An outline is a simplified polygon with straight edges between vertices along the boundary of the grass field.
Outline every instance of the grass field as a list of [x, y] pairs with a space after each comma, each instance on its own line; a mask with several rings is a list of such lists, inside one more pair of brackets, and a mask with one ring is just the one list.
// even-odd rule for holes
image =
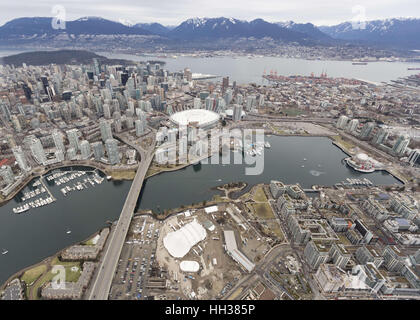
[[270, 221], [272, 222], [268, 222], [267, 225], [268, 227], [278, 239], [281, 242], [283, 242], [285, 239], [284, 235], [280, 227], [280, 226], [277, 221]]
[[294, 117], [299, 115], [303, 113], [303, 110], [302, 110], [298, 108], [285, 108], [280, 111], [285, 115], [287, 114], [287, 116]]
[[[56, 256], [51, 263], [51, 269], [45, 273], [47, 266], [45, 265], [41, 265], [46, 269], [43, 270], [44, 274], [36, 280], [33, 286], [28, 287], [27, 293], [27, 297], [32, 300], [36, 300], [39, 299], [38, 292], [39, 288], [41, 288], [45, 284], [53, 280], [53, 278], [59, 273], [52, 273], [52, 266], [56, 265], [60, 265], [64, 266], [65, 270], [65, 282], [77, 282], [80, 276], [81, 272], [81, 266], [80, 262], [64, 262], [60, 261]], [[74, 266], [78, 267], [78, 271], [73, 271], [70, 269]]]
[[47, 266], [44, 264], [42, 264], [26, 271], [25, 272], [21, 278], [22, 282], [23, 280], [27, 285], [31, 285], [33, 283], [47, 270]]
[[262, 186], [258, 186], [256, 190], [254, 195], [253, 200], [257, 202], [267, 202], [267, 199], [263, 189]]
[[348, 150], [355, 148], [355, 145], [348, 141], [344, 140], [343, 139], [341, 136], [337, 135], [338, 136], [333, 136], [332, 138], [343, 147]]
[[131, 170], [127, 170], [123, 171], [110, 171], [106, 173], [111, 176], [115, 180], [133, 180], [135, 176], [136, 172], [137, 171]]
[[267, 203], [252, 203], [252, 206], [254, 210], [255, 215], [259, 218], [262, 219], [273, 219], [274, 217], [274, 215], [269, 204]]

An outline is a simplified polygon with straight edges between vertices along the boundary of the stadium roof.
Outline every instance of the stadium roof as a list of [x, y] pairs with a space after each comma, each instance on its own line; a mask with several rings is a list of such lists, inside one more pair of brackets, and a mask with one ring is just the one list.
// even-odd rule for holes
[[167, 234], [163, 240], [163, 243], [165, 247], [172, 256], [176, 258], [181, 258], [187, 254], [194, 245], [206, 238], [206, 231], [201, 224], [200, 224], [194, 219], [193, 221], [185, 225], [178, 230]]
[[180, 126], [186, 126], [189, 124], [195, 124], [199, 127], [210, 125], [218, 121], [220, 117], [219, 114], [209, 110], [201, 109], [189, 109], [191, 110], [186, 110], [178, 112], [174, 114], [170, 117], [171, 121]]

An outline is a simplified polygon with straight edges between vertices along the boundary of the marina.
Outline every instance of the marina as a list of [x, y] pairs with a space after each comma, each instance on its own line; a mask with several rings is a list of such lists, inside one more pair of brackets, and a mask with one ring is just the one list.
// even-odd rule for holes
[[[85, 178], [81, 181], [79, 181], [75, 183], [71, 186], [68, 185], [60, 189], [61, 193], [65, 196], [70, 193], [76, 191], [81, 191], [89, 187], [89, 185], [93, 187], [100, 184], [104, 181], [104, 178], [100, 177], [96, 171], [93, 177], [89, 177]], [[83, 172], [80, 172], [74, 173], [67, 177], [60, 178], [57, 182], [57, 185], [65, 184], [73, 180], [78, 177], [84, 176], [87, 173], [82, 171]]]
[[[70, 245], [83, 240], [104, 226], [107, 222], [117, 220], [132, 182], [108, 180], [106, 175], [99, 171], [84, 167], [72, 167], [63, 169], [56, 169], [40, 179], [36, 178], [15, 198], [0, 208], [0, 244], [8, 249], [8, 254], [0, 256], [5, 261], [0, 261], [0, 282], [5, 280], [12, 274], [53, 254]], [[384, 172], [360, 173], [347, 166], [343, 160], [348, 156], [331, 143], [331, 139], [320, 137], [291, 137], [271, 136], [266, 138], [267, 145], [257, 144], [260, 151], [264, 151], [264, 171], [259, 175], [245, 175], [246, 164], [230, 164], [189, 166], [181, 170], [158, 175], [146, 180], [138, 201], [138, 209], [151, 209], [157, 211], [209, 200], [219, 192], [213, 188], [220, 185], [219, 177], [223, 177], [223, 182], [243, 181], [250, 186], [260, 183], [267, 183], [277, 178], [289, 183], [299, 182], [303, 188], [310, 189], [314, 185], [333, 185], [342, 180], [349, 187], [357, 181], [345, 181], [346, 178], [355, 179], [367, 178], [375, 185], [391, 185], [400, 183], [394, 177]], [[58, 201], [33, 209], [35, 214], [13, 214], [12, 208], [21, 207], [27, 203], [20, 200], [24, 193], [38, 188], [42, 185]], [[86, 188], [65, 195], [59, 190], [67, 186], [72, 187], [80, 182], [86, 183]], [[65, 182], [71, 176], [81, 170], [87, 173]], [[323, 173], [312, 174], [322, 163]], [[31, 239], [31, 246], [27, 246], [27, 241], [16, 241], [16, 239]], [[95, 183], [95, 188], [88, 182], [87, 177]], [[100, 195], [101, 201], [91, 201]], [[103, 182], [99, 184], [94, 181], [95, 177]], [[300, 168], [304, 160], [305, 169]], [[56, 182], [61, 182], [59, 187]], [[180, 183], [184, 188], [179, 188]]]
[[[21, 196], [21, 201], [24, 203], [19, 206], [12, 208], [12, 211], [17, 214], [23, 213], [33, 209], [45, 206], [50, 204], [56, 201], [56, 199], [51, 193], [46, 186], [43, 181], [43, 177], [42, 176], [32, 184], [32, 188], [36, 188], [28, 191], [22, 191], [23, 196]], [[45, 193], [49, 195], [45, 197], [40, 195], [45, 195]]]
[[[23, 203], [16, 207], [12, 208], [12, 211], [17, 214], [23, 213], [33, 209], [49, 205], [57, 200], [49, 190], [47, 186], [43, 182], [44, 178], [49, 184], [59, 186], [67, 184], [73, 181], [75, 182], [70, 186], [68, 185], [60, 189], [61, 193], [65, 196], [69, 193], [75, 191], [81, 191], [89, 187], [101, 184], [105, 180], [98, 173], [96, 170], [92, 172], [79, 170], [77, 171], [62, 171], [49, 174], [45, 177], [41, 177], [33, 183], [31, 187], [36, 189], [26, 191], [22, 191], [23, 196], [21, 196], [21, 200]], [[48, 197], [41, 197], [44, 193], [48, 193]], [[80, 177], [84, 180], [77, 181]]]
[[346, 178], [346, 180], [339, 183], [335, 184], [336, 187], [352, 188], [357, 187], [367, 187], [375, 185], [370, 180], [366, 178], [358, 179], [350, 178]]
[[[94, 168], [79, 166], [75, 166], [52, 170], [41, 179], [35, 178], [14, 198], [0, 208], [0, 253], [2, 253], [2, 247], [8, 253], [0, 254], [0, 281], [3, 282], [14, 273], [30, 265], [37, 263], [43, 259], [56, 253], [64, 248], [84, 240], [94, 233], [117, 219], [131, 184], [131, 181], [106, 181], [106, 175], [97, 170], [99, 180], [104, 179], [99, 185], [95, 182], [95, 188], [88, 182], [89, 187], [77, 192], [73, 192], [65, 196], [60, 192], [61, 188], [82, 181], [86, 178], [94, 179], [95, 175]], [[42, 182], [56, 201], [49, 204], [33, 208], [27, 203], [40, 199], [48, 198], [48, 192], [23, 202], [21, 198], [23, 194], [40, 187]], [[59, 187], [54, 181], [82, 170], [87, 173]], [[13, 208], [23, 209], [25, 213], [17, 214], [13, 212]], [[91, 200], [97, 199], [98, 195], [102, 196], [100, 201]], [[27, 244], [30, 238], [30, 245]]]

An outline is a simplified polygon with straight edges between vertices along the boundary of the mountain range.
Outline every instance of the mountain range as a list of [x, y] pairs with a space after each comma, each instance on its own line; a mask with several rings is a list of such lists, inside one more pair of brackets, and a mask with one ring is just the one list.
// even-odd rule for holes
[[320, 26], [319, 30], [332, 37], [332, 38], [344, 40], [357, 41], [374, 45], [401, 46], [413, 49], [420, 49], [420, 19], [412, 18], [391, 18], [393, 19], [375, 20], [358, 23], [346, 22], [333, 26]]
[[322, 26], [318, 27], [310, 23], [281, 22], [273, 23], [260, 19], [248, 21], [222, 17], [216, 18], [195, 18], [189, 19], [174, 27], [170, 27], [157, 23], [126, 24], [97, 17], [86, 17], [71, 21], [67, 21], [65, 29], [52, 29], [52, 18], [44, 17], [27, 17], [12, 20], [0, 27], [0, 39], [3, 44], [20, 44], [53, 42], [61, 44], [70, 41], [76, 42], [81, 39], [86, 43], [87, 39], [95, 41], [119, 39], [130, 39], [135, 42], [139, 39], [145, 43], [152, 38], [155, 43], [168, 44], [195, 42], [207, 42], [231, 39], [270, 39], [274, 41], [288, 43], [294, 42], [304, 45], [334, 45], [348, 43], [402, 47], [412, 49], [420, 49], [420, 38], [418, 34], [420, 30], [420, 19], [391, 19], [370, 21], [356, 26], [350, 22], [346, 22], [333, 26]]

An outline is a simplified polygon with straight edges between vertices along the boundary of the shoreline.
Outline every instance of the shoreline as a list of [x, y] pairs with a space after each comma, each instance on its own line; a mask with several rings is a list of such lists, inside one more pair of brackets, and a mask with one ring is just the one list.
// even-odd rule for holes
[[4, 290], [7, 285], [13, 280], [15, 279], [19, 279], [19, 281], [23, 281], [19, 278], [21, 278], [25, 272], [32, 269], [42, 265], [47, 264], [55, 258], [58, 258], [61, 253], [62, 252], [67, 249], [73, 246], [78, 244], [87, 242], [88, 241], [97, 235], [101, 233], [100, 232], [106, 228], [111, 228], [111, 226], [105, 226], [94, 233], [87, 238], [81, 241], [79, 241], [68, 246], [64, 248], [52, 255], [44, 258], [39, 262], [35, 264], [26, 267], [18, 271], [13, 274], [2, 284], [0, 284], [0, 291]]
[[[0, 202], [0, 207], [5, 205], [15, 197], [19, 192], [30, 184], [33, 180], [45, 175], [49, 173], [54, 170], [61, 169], [76, 167], [92, 168], [99, 171], [106, 176], [107, 176], [109, 172], [116, 172], [120, 171], [125, 172], [131, 172], [132, 170], [125, 169], [121, 170], [117, 170], [107, 169], [94, 164], [80, 164], [74, 163], [76, 164], [67, 164], [54, 167], [50, 168], [43, 168], [40, 173], [36, 173], [32, 172], [30, 176], [26, 177], [26, 179], [12, 192], [7, 197], [3, 198]], [[116, 181], [127, 180], [131, 180], [133, 179], [115, 178], [111, 178]], [[134, 171], [138, 170], [135, 167]]]
[[[200, 208], [211, 205], [212, 203], [216, 203], [235, 200], [229, 197], [225, 201], [221, 200], [216, 201], [212, 199], [199, 202], [195, 204], [193, 203], [172, 209], [167, 209], [173, 212], [169, 212], [165, 215], [158, 215], [150, 209], [140, 210], [134, 212], [133, 216], [149, 215], [157, 220], [162, 221], [170, 217], [175, 214], [179, 213], [179, 210], [187, 210], [190, 208]], [[53, 255], [45, 258], [37, 264], [29, 266], [14, 273], [5, 283], [0, 286], [0, 290], [3, 290], [6, 285], [12, 280], [24, 274], [24, 272], [47, 262], [48, 260], [58, 256], [63, 250], [79, 243], [85, 242], [93, 237], [105, 228], [101, 228], [85, 240], [80, 241], [62, 249]], [[353, 155], [345, 147], [339, 144], [333, 137], [337, 135], [320, 135], [298, 134], [282, 134], [271, 132], [269, 132], [264, 134], [283, 137], [288, 137], [292, 136], [299, 137], [316, 137], [329, 138], [333, 144], [346, 154], [350, 156]], [[192, 165], [194, 165], [203, 160], [211, 157], [213, 154], [198, 158], [192, 162], [173, 168], [165, 169], [154, 173], [146, 177], [145, 180], [157, 175], [167, 172], [172, 172], [180, 170]], [[48, 172], [56, 169], [81, 166], [79, 167], [94, 168], [99, 170], [103, 173], [106, 174], [103, 170], [90, 165], [85, 165], [75, 164], [73, 165], [67, 165], [54, 168], [51, 168], [45, 172]], [[385, 171], [403, 184], [403, 185], [407, 184], [397, 176], [385, 169], [376, 169], [379, 171]], [[251, 189], [256, 185], [246, 185], [245, 188]], [[29, 182], [38, 177], [39, 176], [34, 176]], [[206, 205], [202, 205], [205, 201]], [[214, 153], [220, 152], [218, 151]]]
[[[404, 185], [406, 185], [408, 182], [403, 178], [392, 172], [388, 169], [375, 169], [374, 172], [378, 172], [383, 171], [387, 173], [393, 177]], [[333, 144], [349, 156], [351, 157], [354, 154], [352, 154], [343, 146], [338, 142], [332, 138], [332, 144]], [[352, 169], [359, 172], [361, 171], [355, 170], [354, 168]]]

